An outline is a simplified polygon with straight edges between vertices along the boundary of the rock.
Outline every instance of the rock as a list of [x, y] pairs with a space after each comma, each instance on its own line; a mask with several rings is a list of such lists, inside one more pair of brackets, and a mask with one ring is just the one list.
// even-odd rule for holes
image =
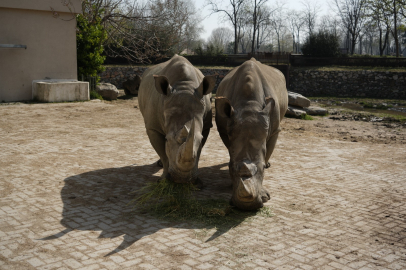
[[132, 79], [130, 79], [124, 82], [123, 84], [123, 88], [125, 92], [126, 95], [136, 95], [138, 94], [138, 90], [141, 82], [141, 77], [137, 75]]
[[103, 99], [110, 100], [116, 100], [119, 93], [119, 92], [115, 86], [109, 83], [101, 83], [96, 86], [96, 92], [100, 94], [103, 98]]
[[301, 108], [300, 107], [290, 106], [289, 104], [288, 109], [285, 114], [286, 116], [290, 116], [300, 118], [302, 116], [306, 115], [306, 111], [305, 111]]
[[311, 106], [313, 107], [301, 108], [309, 115], [319, 115], [323, 116], [327, 114], [328, 114], [328, 110], [323, 108], [317, 107], [315, 107]]
[[288, 91], [288, 104], [293, 106], [304, 107], [309, 107], [310, 105], [310, 100], [300, 94], [293, 92]]

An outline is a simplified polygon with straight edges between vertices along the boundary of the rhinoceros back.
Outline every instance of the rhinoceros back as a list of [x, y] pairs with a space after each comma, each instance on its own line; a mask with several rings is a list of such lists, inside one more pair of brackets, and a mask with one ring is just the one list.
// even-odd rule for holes
[[263, 64], [253, 58], [250, 60], [245, 62], [240, 66], [232, 70], [223, 80], [219, 86], [217, 92], [217, 96], [223, 96], [229, 99], [234, 106], [238, 106], [239, 101], [244, 95], [243, 81], [246, 75], [253, 76], [256, 81], [260, 83], [262, 87], [253, 87], [254, 94], [248, 98], [255, 99], [261, 103], [265, 103], [265, 97], [271, 96], [279, 106], [280, 112], [280, 120], [282, 119], [287, 109], [288, 103], [288, 98], [285, 79], [283, 74], [275, 68]]

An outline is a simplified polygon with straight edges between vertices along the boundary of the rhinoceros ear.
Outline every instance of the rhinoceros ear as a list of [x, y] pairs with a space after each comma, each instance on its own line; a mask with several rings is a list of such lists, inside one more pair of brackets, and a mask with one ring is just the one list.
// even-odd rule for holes
[[155, 87], [157, 91], [161, 94], [165, 95], [169, 95], [171, 92], [172, 88], [169, 83], [169, 81], [167, 77], [162, 75], [153, 75], [155, 82]]
[[264, 107], [263, 112], [265, 115], [269, 115], [274, 107], [275, 107], [275, 100], [271, 97], [266, 97], [265, 100], [265, 109]]
[[230, 102], [227, 98], [223, 97], [217, 97], [216, 96], [215, 101], [216, 114], [218, 114], [222, 117], [230, 118], [234, 113], [234, 110]]
[[208, 94], [212, 92], [215, 86], [216, 81], [217, 79], [217, 75], [210, 75], [204, 77], [202, 82], [198, 88], [197, 90], [201, 96], [207, 95]]

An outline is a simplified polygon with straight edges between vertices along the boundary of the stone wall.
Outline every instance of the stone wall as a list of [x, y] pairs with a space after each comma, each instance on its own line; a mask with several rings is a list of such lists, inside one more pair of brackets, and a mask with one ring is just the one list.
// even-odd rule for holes
[[[100, 73], [99, 75], [101, 78], [100, 82], [110, 83], [114, 85], [119, 89], [122, 89], [123, 82], [127, 80], [132, 78], [137, 75], [142, 76], [143, 72], [148, 68], [144, 67], [132, 67], [125, 66], [121, 67], [106, 67], [104, 72]], [[224, 77], [231, 69], [200, 69], [205, 76], [210, 75], [218, 74], [216, 86], [213, 93], [215, 93], [218, 85]]]
[[123, 87], [122, 85], [126, 80], [131, 79], [137, 75], [142, 76], [143, 72], [148, 68], [144, 67], [134, 67], [124, 66], [120, 67], [105, 67], [105, 71], [99, 74], [100, 78], [100, 82], [109, 83], [115, 85], [118, 89], [122, 89]]
[[327, 71], [305, 70], [298, 70], [290, 69], [290, 91], [296, 92], [308, 97], [317, 96], [359, 97], [379, 98], [400, 99], [406, 99], [406, 72], [389, 72], [367, 71]]
[[[291, 68], [289, 81], [290, 83], [289, 90], [309, 97], [316, 96], [360, 97], [401, 99], [406, 99], [406, 72], [389, 72], [367, 71], [328, 71], [306, 70], [296, 70]], [[99, 74], [102, 82], [108, 82], [114, 84], [117, 88], [121, 89], [124, 81], [137, 75], [141, 76], [146, 69], [145, 67], [131, 67], [125, 66], [123, 67], [107, 67], [103, 73]], [[206, 75], [218, 74], [217, 84], [213, 93], [215, 93], [217, 86], [224, 77], [231, 69], [201, 69], [202, 73]]]

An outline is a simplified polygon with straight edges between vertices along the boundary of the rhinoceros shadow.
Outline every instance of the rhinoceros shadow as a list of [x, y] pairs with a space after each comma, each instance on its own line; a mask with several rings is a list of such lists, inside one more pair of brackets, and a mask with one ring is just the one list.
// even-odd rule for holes
[[[117, 168], [111, 168], [93, 171], [69, 177], [64, 180], [65, 184], [61, 192], [61, 196], [63, 203], [63, 210], [61, 223], [66, 229], [56, 234], [40, 239], [44, 240], [50, 240], [59, 238], [63, 236], [69, 237], [68, 233], [74, 230], [89, 231], [101, 231], [99, 238], [114, 238], [123, 236], [123, 243], [104, 256], [109, 256], [127, 248], [143, 237], [168, 227], [194, 229], [208, 229], [209, 226], [186, 221], [178, 222], [171, 222], [152, 217], [146, 213], [134, 210], [134, 205], [129, 203], [136, 195], [131, 193], [140, 189], [149, 181], [159, 181], [158, 171], [162, 169], [155, 164], [138, 166], [136, 165]], [[231, 195], [231, 188], [228, 171], [219, 169], [228, 165], [222, 164], [210, 167], [199, 168], [199, 175], [205, 186], [202, 190], [196, 192], [198, 197], [225, 198], [229, 199]], [[245, 220], [242, 218], [217, 230], [207, 241], [211, 241], [239, 224]]]

